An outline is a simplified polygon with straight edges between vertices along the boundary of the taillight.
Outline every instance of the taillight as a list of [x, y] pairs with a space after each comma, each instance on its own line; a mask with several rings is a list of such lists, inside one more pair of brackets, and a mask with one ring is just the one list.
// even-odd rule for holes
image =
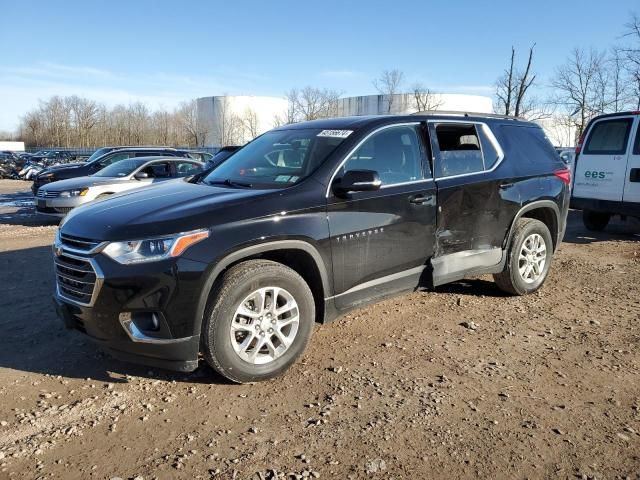
[[556, 170], [554, 173], [555, 176], [562, 180], [565, 184], [569, 185], [571, 182], [571, 172], [569, 169], [565, 168], [565, 169]]

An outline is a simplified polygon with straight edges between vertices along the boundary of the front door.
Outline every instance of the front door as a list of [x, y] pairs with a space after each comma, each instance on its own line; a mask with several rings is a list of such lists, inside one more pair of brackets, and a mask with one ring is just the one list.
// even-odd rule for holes
[[623, 195], [623, 202], [629, 202], [640, 203], [640, 116], [636, 116], [635, 125], [633, 129], [635, 136], [632, 141], [630, 151], [627, 162], [627, 170], [625, 176], [625, 183]]
[[382, 184], [380, 190], [368, 192], [356, 192], [338, 197], [330, 189], [328, 193], [328, 219], [331, 236], [336, 308], [342, 309], [396, 292], [416, 288], [429, 258], [433, 254], [436, 200], [436, 192], [429, 166], [424, 160], [424, 147], [420, 123], [385, 126], [372, 134], [355, 149], [337, 173], [336, 178], [351, 170], [373, 170], [379, 173]]
[[627, 170], [628, 150], [627, 146], [634, 121], [634, 116], [607, 118], [598, 121], [590, 128], [576, 163], [573, 196], [580, 198], [596, 199], [618, 202], [622, 200]]

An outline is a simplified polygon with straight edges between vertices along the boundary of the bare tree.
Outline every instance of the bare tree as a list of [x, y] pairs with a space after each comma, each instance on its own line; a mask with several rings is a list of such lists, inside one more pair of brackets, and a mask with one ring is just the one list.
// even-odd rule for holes
[[244, 135], [245, 139], [251, 140], [258, 136], [259, 132], [259, 119], [256, 111], [249, 107], [245, 111], [243, 115], [240, 120], [244, 131]]
[[412, 86], [412, 90], [414, 101], [414, 107], [416, 112], [429, 111], [434, 111], [441, 107], [443, 103], [441, 98], [431, 90], [420, 83], [417, 83]]
[[555, 89], [556, 95], [553, 100], [555, 104], [561, 107], [574, 118], [574, 122], [577, 129], [577, 134], [581, 135], [588, 121], [595, 115], [601, 112], [601, 104], [599, 106], [600, 78], [604, 63], [604, 54], [592, 49], [587, 52], [576, 47], [572, 52], [566, 63], [558, 68], [550, 85]]
[[384, 70], [379, 77], [373, 80], [373, 86], [380, 94], [386, 97], [387, 103], [387, 113], [391, 113], [394, 101], [394, 97], [400, 90], [400, 88], [404, 80], [404, 73], [396, 68], [392, 70]]
[[629, 76], [631, 103], [635, 109], [640, 110], [640, 15], [633, 13], [630, 20], [625, 26], [626, 30], [624, 34], [625, 38], [629, 39], [631, 43], [620, 49], [625, 54], [625, 68]]
[[497, 105], [496, 111], [505, 115], [524, 116], [524, 114], [532, 112], [533, 108], [533, 104], [528, 97], [529, 90], [534, 84], [536, 78], [536, 74], [532, 72], [533, 57], [535, 44], [530, 47], [527, 63], [523, 70], [519, 70], [515, 65], [516, 53], [515, 48], [512, 46], [509, 66], [498, 79], [495, 84]]
[[242, 124], [237, 116], [232, 110], [228, 97], [224, 96], [216, 99], [217, 107], [217, 118], [215, 119], [217, 138], [218, 141], [221, 146], [235, 145], [241, 142]]
[[341, 93], [334, 90], [316, 88], [308, 86], [299, 90], [295, 88], [289, 91], [287, 98], [291, 108], [291, 115], [294, 121], [306, 121], [332, 117], [338, 115], [338, 110], [339, 100]]
[[196, 100], [192, 100], [190, 101], [181, 103], [177, 113], [178, 119], [188, 138], [188, 146], [204, 146], [205, 141], [208, 131], [206, 124], [199, 119]]

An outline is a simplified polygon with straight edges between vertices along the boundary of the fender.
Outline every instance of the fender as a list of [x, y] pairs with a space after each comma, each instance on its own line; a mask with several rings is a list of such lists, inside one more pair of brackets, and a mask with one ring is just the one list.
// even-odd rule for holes
[[507, 250], [513, 236], [515, 225], [518, 219], [522, 217], [527, 212], [539, 208], [551, 208], [554, 213], [557, 231], [556, 230], [555, 247], [556, 251], [560, 243], [560, 233], [559, 229], [560, 223], [560, 210], [556, 203], [550, 200], [538, 200], [525, 205], [518, 211], [512, 221], [502, 247], [505, 252]]
[[262, 253], [278, 250], [301, 250], [311, 255], [320, 273], [323, 289], [325, 296], [329, 294], [330, 288], [329, 277], [322, 257], [316, 248], [308, 242], [300, 240], [278, 240], [258, 244], [236, 250], [226, 255], [219, 260], [210, 271], [205, 281], [200, 296], [196, 316], [196, 322], [199, 322], [196, 335], [200, 335], [201, 327], [209, 295], [215, 281], [224, 270], [230, 265], [240, 260]]

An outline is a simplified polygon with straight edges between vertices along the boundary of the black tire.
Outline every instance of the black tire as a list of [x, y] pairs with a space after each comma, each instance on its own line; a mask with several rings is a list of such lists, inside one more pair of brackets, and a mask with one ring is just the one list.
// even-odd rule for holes
[[582, 214], [583, 223], [586, 228], [591, 231], [603, 231], [609, 223], [611, 215], [607, 213], [591, 211], [592, 210], [583, 210], [583, 216]]
[[[270, 379], [284, 373], [304, 351], [312, 333], [315, 320], [315, 305], [312, 293], [304, 279], [293, 270], [277, 262], [265, 260], [250, 260], [234, 266], [227, 271], [211, 292], [204, 320], [202, 334], [203, 354], [211, 367], [229, 380], [239, 383], [250, 383]], [[269, 286], [284, 288], [294, 299], [298, 308], [299, 320], [297, 333], [287, 350], [269, 363], [260, 365], [253, 364], [240, 357], [233, 348], [230, 331], [236, 310], [247, 296], [258, 289]]]
[[[499, 288], [505, 292], [514, 295], [524, 295], [532, 293], [538, 290], [543, 284], [547, 276], [551, 263], [553, 255], [553, 243], [551, 235], [546, 225], [542, 222], [538, 220], [529, 218], [522, 218], [517, 220], [508, 250], [508, 257], [505, 267], [503, 271], [493, 276], [494, 280]], [[525, 240], [533, 234], [537, 234], [541, 236], [544, 241], [546, 250], [545, 263], [539, 277], [530, 283], [525, 280], [520, 273], [519, 268], [519, 259]]]

